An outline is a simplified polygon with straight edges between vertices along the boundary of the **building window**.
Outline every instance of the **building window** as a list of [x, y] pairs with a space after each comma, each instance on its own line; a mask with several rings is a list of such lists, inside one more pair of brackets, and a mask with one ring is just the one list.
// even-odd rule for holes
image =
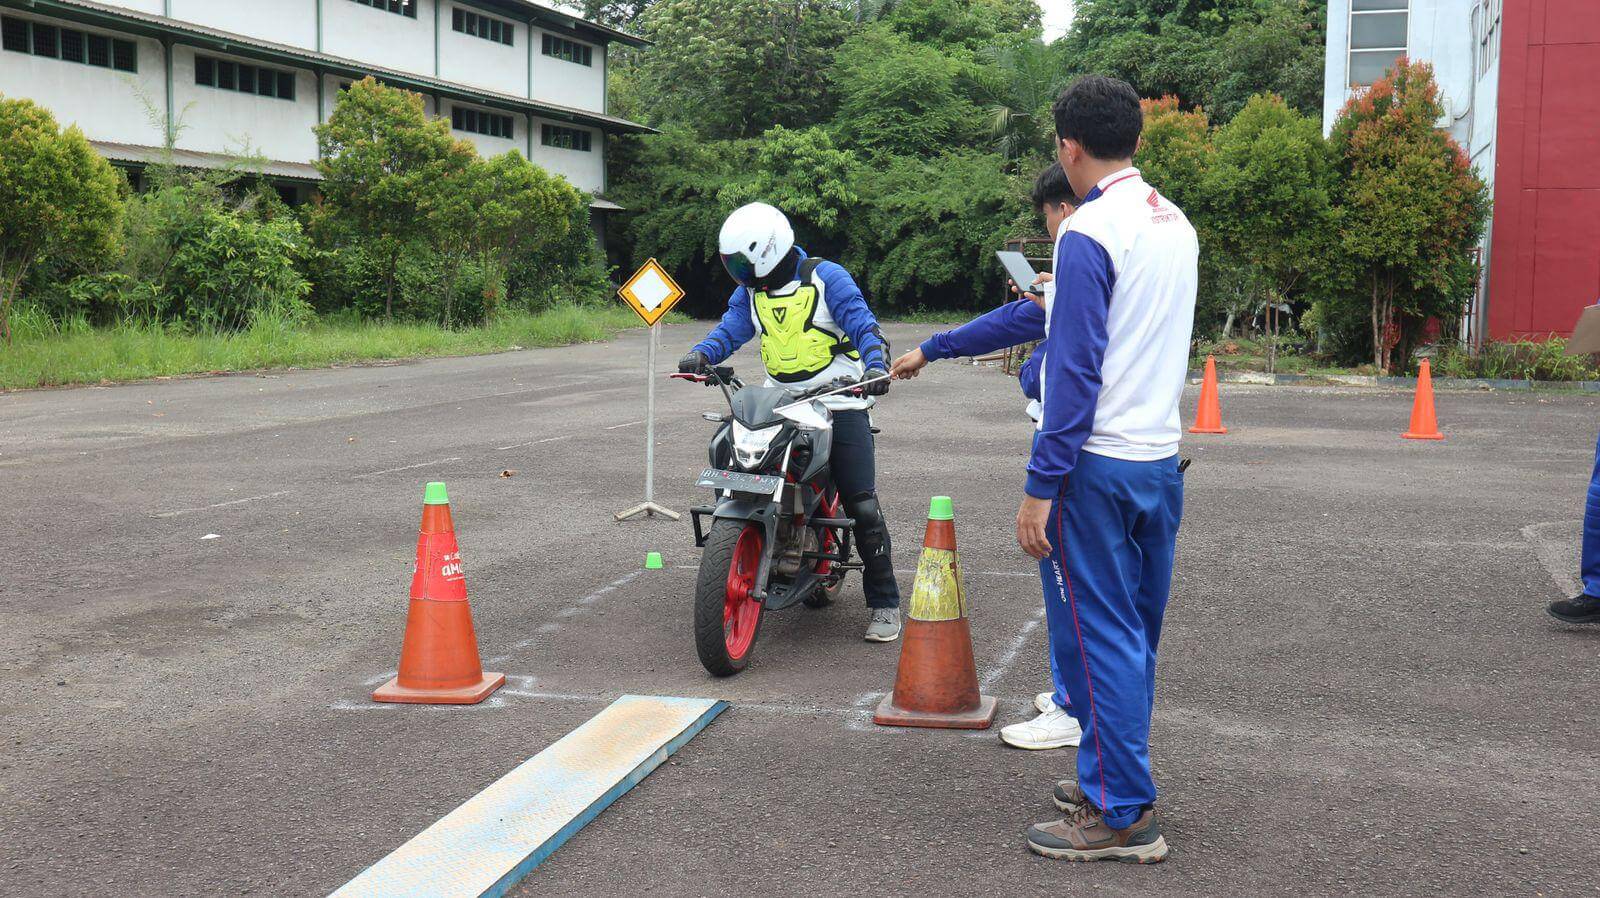
[[1349, 25], [1348, 83], [1352, 87], [1366, 87], [1382, 77], [1398, 60], [1406, 55], [1409, 0], [1352, 0]]
[[498, 114], [460, 106], [452, 107], [452, 127], [456, 130], [485, 135], [498, 138], [511, 139], [515, 137], [512, 118], [508, 115]]
[[0, 45], [6, 50], [128, 72], [137, 72], [137, 45], [134, 41], [110, 38], [106, 36], [7, 16], [0, 18]]
[[592, 135], [590, 131], [581, 129], [549, 124], [543, 124], [542, 129], [542, 136], [541, 141], [543, 145], [555, 148], [590, 152], [592, 148]]
[[1477, 44], [1477, 72], [1480, 77], [1490, 71], [1498, 57], [1500, 38], [1501, 0], [1478, 0], [1473, 9], [1473, 29]]
[[543, 40], [542, 51], [544, 55], [587, 66], [592, 66], [592, 46], [583, 44], [549, 34], [543, 34]]
[[354, 0], [352, 2], [412, 18], [417, 18], [416, 0]]
[[296, 78], [293, 72], [197, 55], [195, 59], [195, 81], [198, 85], [291, 101], [296, 100]]
[[513, 37], [514, 26], [510, 23], [455, 7], [453, 11], [453, 30], [509, 46], [514, 46]]

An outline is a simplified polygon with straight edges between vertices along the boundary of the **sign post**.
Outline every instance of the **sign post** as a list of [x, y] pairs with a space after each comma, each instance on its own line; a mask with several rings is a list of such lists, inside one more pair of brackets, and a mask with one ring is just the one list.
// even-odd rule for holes
[[633, 517], [659, 515], [677, 521], [681, 515], [655, 503], [654, 496], [655, 436], [654, 432], [656, 363], [659, 321], [685, 294], [655, 259], [651, 258], [618, 290], [619, 294], [649, 327], [647, 357], [645, 484], [644, 502], [614, 515], [619, 522]]

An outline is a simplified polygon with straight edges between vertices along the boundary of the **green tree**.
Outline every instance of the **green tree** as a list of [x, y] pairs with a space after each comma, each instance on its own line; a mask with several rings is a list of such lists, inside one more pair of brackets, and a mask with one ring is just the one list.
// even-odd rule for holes
[[750, 138], [777, 124], [799, 128], [821, 120], [831, 103], [826, 75], [852, 24], [852, 4], [840, 0], [743, 0], [733, 7], [723, 0], [658, 0], [641, 15], [639, 27], [656, 44], [640, 61], [639, 108], [651, 124], [686, 124], [708, 139]]
[[1254, 94], [1270, 92], [1280, 95], [1289, 107], [1307, 114], [1320, 116], [1325, 64], [1325, 4], [1313, 4], [1303, 0], [1266, 5], [1259, 18], [1234, 23], [1221, 37], [1214, 50], [1213, 79], [1205, 93], [1205, 104], [1219, 121], [1230, 120]]
[[1444, 112], [1430, 65], [1402, 59], [1382, 78], [1343, 107], [1330, 138], [1343, 176], [1337, 198], [1341, 209], [1341, 246], [1358, 263], [1369, 300], [1368, 311], [1373, 361], [1383, 372], [1403, 367], [1424, 325], [1431, 317], [1446, 322], [1458, 317], [1473, 288], [1472, 250], [1482, 234], [1489, 213], [1488, 191], [1457, 142], [1433, 125]]
[[469, 145], [452, 138], [448, 121], [427, 118], [421, 95], [387, 87], [368, 77], [344, 91], [327, 123], [316, 126], [325, 203], [322, 211], [380, 260], [385, 300], [385, 318], [392, 318], [397, 270], [408, 243], [432, 243], [430, 209], [437, 204], [438, 193], [457, 179], [476, 154]]
[[473, 245], [484, 268], [490, 275], [488, 287], [497, 294], [503, 293], [503, 278], [521, 261], [554, 276], [552, 251], [565, 243], [576, 227], [581, 227], [581, 237], [593, 245], [593, 234], [587, 227], [587, 205], [583, 195], [560, 176], [554, 176], [513, 151], [479, 163], [484, 194], [473, 222]]
[[999, 35], [1039, 36], [1042, 11], [1034, 0], [898, 0], [885, 6], [880, 13], [881, 21], [914, 43], [946, 48], [959, 47], [975, 50], [988, 45]]
[[11, 342], [10, 312], [31, 269], [44, 260], [61, 259], [88, 261], [107, 255], [115, 247], [122, 207], [123, 179], [93, 150], [77, 127], [61, 130], [51, 113], [28, 100], [0, 99], [0, 339]]
[[1326, 7], [1310, 0], [1076, 0], [1074, 21], [1064, 41], [1075, 71], [1108, 74], [1128, 80], [1144, 96], [1176, 95], [1184, 106], [1207, 106], [1216, 121], [1227, 121], [1253, 93], [1276, 92], [1301, 112], [1314, 113], [1320, 108]]
[[984, 134], [984, 115], [970, 96], [977, 88], [970, 53], [917, 43], [882, 25], [867, 28], [849, 40], [841, 50], [831, 76], [839, 101], [834, 121], [842, 145], [867, 152], [917, 156], [934, 156], [955, 146], [971, 146]]
[[719, 192], [720, 205], [730, 210], [751, 201], [765, 201], [782, 209], [801, 234], [805, 234], [816, 250], [830, 249], [843, 229], [845, 214], [861, 200], [855, 189], [858, 163], [853, 154], [836, 148], [828, 131], [822, 128], [792, 130], [777, 126], [761, 136], [750, 164]]
[[1214, 151], [1203, 182], [1211, 249], [1230, 258], [1241, 269], [1242, 283], [1256, 287], [1248, 304], [1265, 308], [1269, 339], [1268, 370], [1273, 370], [1276, 355], [1279, 311], [1290, 301], [1310, 269], [1319, 264], [1315, 254], [1331, 221], [1331, 161], [1320, 131], [1320, 122], [1294, 111], [1277, 95], [1263, 94], [1251, 98], [1240, 113], [1214, 133]]
[[894, 157], [864, 171], [859, 191], [865, 203], [851, 219], [844, 261], [856, 274], [877, 309], [972, 308], [982, 295], [1001, 296], [1003, 278], [993, 254], [1009, 235], [1025, 204], [1025, 182], [1003, 174], [1003, 160], [994, 154], [965, 151], [928, 159]]
[[1175, 203], [1193, 219], [1201, 212], [1203, 195], [1202, 184], [1212, 156], [1209, 127], [1204, 110], [1186, 111], [1180, 109], [1177, 98], [1169, 95], [1158, 99], [1148, 99], [1141, 102], [1145, 122], [1134, 161], [1146, 181]]
[[986, 64], [979, 70], [980, 98], [988, 117], [992, 148], [1008, 160], [1045, 158], [1053, 153], [1054, 125], [1050, 110], [1055, 99], [1067, 81], [1067, 68], [1059, 45], [1048, 45], [1035, 37], [990, 46], [981, 53]]

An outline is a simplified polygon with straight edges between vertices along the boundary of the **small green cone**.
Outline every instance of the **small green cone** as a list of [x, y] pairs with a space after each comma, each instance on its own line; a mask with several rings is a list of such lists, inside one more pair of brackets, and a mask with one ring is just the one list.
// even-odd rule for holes
[[645, 564], [645, 570], [661, 570], [664, 566], [662, 557], [659, 552], [648, 552]]
[[430, 482], [425, 485], [424, 505], [442, 505], [449, 504], [445, 482]]
[[928, 519], [942, 521], [953, 520], [953, 503], [951, 497], [945, 496], [936, 496], [931, 498]]

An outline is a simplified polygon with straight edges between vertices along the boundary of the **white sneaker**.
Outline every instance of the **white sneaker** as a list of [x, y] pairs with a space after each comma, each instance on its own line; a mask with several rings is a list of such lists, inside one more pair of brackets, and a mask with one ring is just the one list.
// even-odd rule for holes
[[1054, 691], [1047, 691], [1037, 694], [1034, 701], [1034, 706], [1040, 714], [1044, 714], [1054, 707]]
[[1003, 742], [1014, 747], [1031, 750], [1044, 750], [1078, 745], [1082, 735], [1081, 727], [1073, 717], [1063, 709], [1054, 705], [1053, 700], [1049, 709], [1032, 720], [1007, 726], [1000, 731], [1000, 737]]

